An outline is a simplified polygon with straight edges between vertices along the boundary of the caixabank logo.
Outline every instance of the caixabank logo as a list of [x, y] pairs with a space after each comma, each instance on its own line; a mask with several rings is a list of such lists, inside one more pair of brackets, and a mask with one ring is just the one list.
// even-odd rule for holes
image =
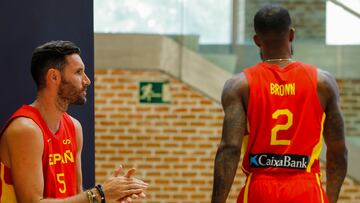
[[266, 153], [264, 154], [250, 154], [250, 167], [258, 168], [263, 167], [268, 167], [285, 168], [302, 169], [306, 169], [309, 161], [309, 157], [308, 156], [289, 154], [285, 154], [281, 155], [277, 154], [272, 154]]

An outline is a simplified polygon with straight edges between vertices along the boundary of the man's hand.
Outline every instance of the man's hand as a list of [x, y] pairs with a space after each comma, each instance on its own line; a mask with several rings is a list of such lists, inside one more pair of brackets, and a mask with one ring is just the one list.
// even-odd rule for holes
[[133, 198], [138, 198], [145, 197], [144, 190], [148, 188], [148, 184], [138, 179], [131, 177], [135, 173], [136, 169], [134, 168], [129, 169], [125, 175], [120, 175], [122, 172], [122, 166], [115, 169], [112, 177], [111, 177], [103, 183], [103, 189], [105, 196], [107, 202], [113, 202], [124, 203], [131, 202]]

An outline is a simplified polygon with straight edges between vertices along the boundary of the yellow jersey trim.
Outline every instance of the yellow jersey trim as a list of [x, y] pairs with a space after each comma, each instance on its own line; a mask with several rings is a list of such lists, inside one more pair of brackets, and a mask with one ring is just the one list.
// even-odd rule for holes
[[[5, 167], [6, 167], [1, 161], [0, 163], [0, 179], [1, 183], [2, 193], [0, 197], [0, 203], [17, 203], [17, 202], [13, 185], [10, 185], [5, 182]], [[9, 175], [11, 174], [6, 174]]]
[[321, 198], [321, 203], [324, 203], [324, 199], [322, 189], [322, 185], [320, 179], [319, 174], [315, 174], [316, 176], [317, 183], [319, 187], [319, 190]]
[[250, 173], [246, 181], [246, 186], [245, 186], [243, 203], [248, 203], [248, 199], [249, 189], [250, 183], [253, 173]]
[[315, 160], [315, 159], [319, 159], [320, 153], [321, 153], [322, 145], [322, 139], [323, 135], [324, 123], [326, 117], [325, 113], [323, 113], [322, 118], [321, 125], [321, 129], [319, 139], [319, 141], [315, 146], [311, 155], [309, 163], [307, 167], [306, 172], [311, 172], [311, 169], [313, 164]]

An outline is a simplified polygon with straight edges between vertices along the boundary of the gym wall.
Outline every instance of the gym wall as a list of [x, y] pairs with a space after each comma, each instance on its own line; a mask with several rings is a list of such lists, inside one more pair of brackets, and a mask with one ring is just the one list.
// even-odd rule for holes
[[[69, 40], [74, 42], [81, 48], [82, 52], [81, 56], [85, 64], [87, 75], [93, 80], [94, 65], [93, 58], [93, 0], [79, 0], [75, 1], [67, 0], [57, 1], [39, 0], [35, 1], [17, 0], [0, 0], [0, 7], [0, 90], [1, 94], [0, 107], [0, 125], [3, 126], [11, 114], [22, 105], [32, 103], [36, 95], [36, 87], [31, 77], [30, 68], [30, 62], [33, 49], [39, 45], [51, 40]], [[82, 157], [83, 163], [83, 179], [84, 187], [92, 187], [94, 183], [94, 91], [93, 86], [88, 87], [88, 101], [86, 105], [81, 107], [71, 107], [70, 114], [81, 122], [83, 126], [84, 138], [84, 145]]]

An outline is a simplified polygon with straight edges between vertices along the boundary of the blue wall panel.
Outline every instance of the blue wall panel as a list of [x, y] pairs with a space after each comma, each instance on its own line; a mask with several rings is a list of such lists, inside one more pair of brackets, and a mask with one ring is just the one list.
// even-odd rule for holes
[[[86, 66], [86, 72], [92, 81], [94, 73], [93, 49], [93, 0], [63, 0], [59, 1], [53, 0], [38, 0], [34, 1], [22, 0], [0, 0], [0, 105], [0, 125], [2, 126], [11, 114], [19, 107], [23, 104], [28, 104], [34, 101], [36, 93], [36, 89], [30, 73], [30, 62], [33, 49], [37, 46], [45, 42], [52, 40], [69, 40], [74, 42], [81, 48], [82, 52], [81, 56]], [[84, 145], [82, 157], [83, 177], [84, 188], [88, 188], [94, 186], [94, 89], [92, 84], [88, 89], [88, 101], [85, 106], [71, 107], [70, 114], [81, 122], [83, 126], [84, 136]]]

